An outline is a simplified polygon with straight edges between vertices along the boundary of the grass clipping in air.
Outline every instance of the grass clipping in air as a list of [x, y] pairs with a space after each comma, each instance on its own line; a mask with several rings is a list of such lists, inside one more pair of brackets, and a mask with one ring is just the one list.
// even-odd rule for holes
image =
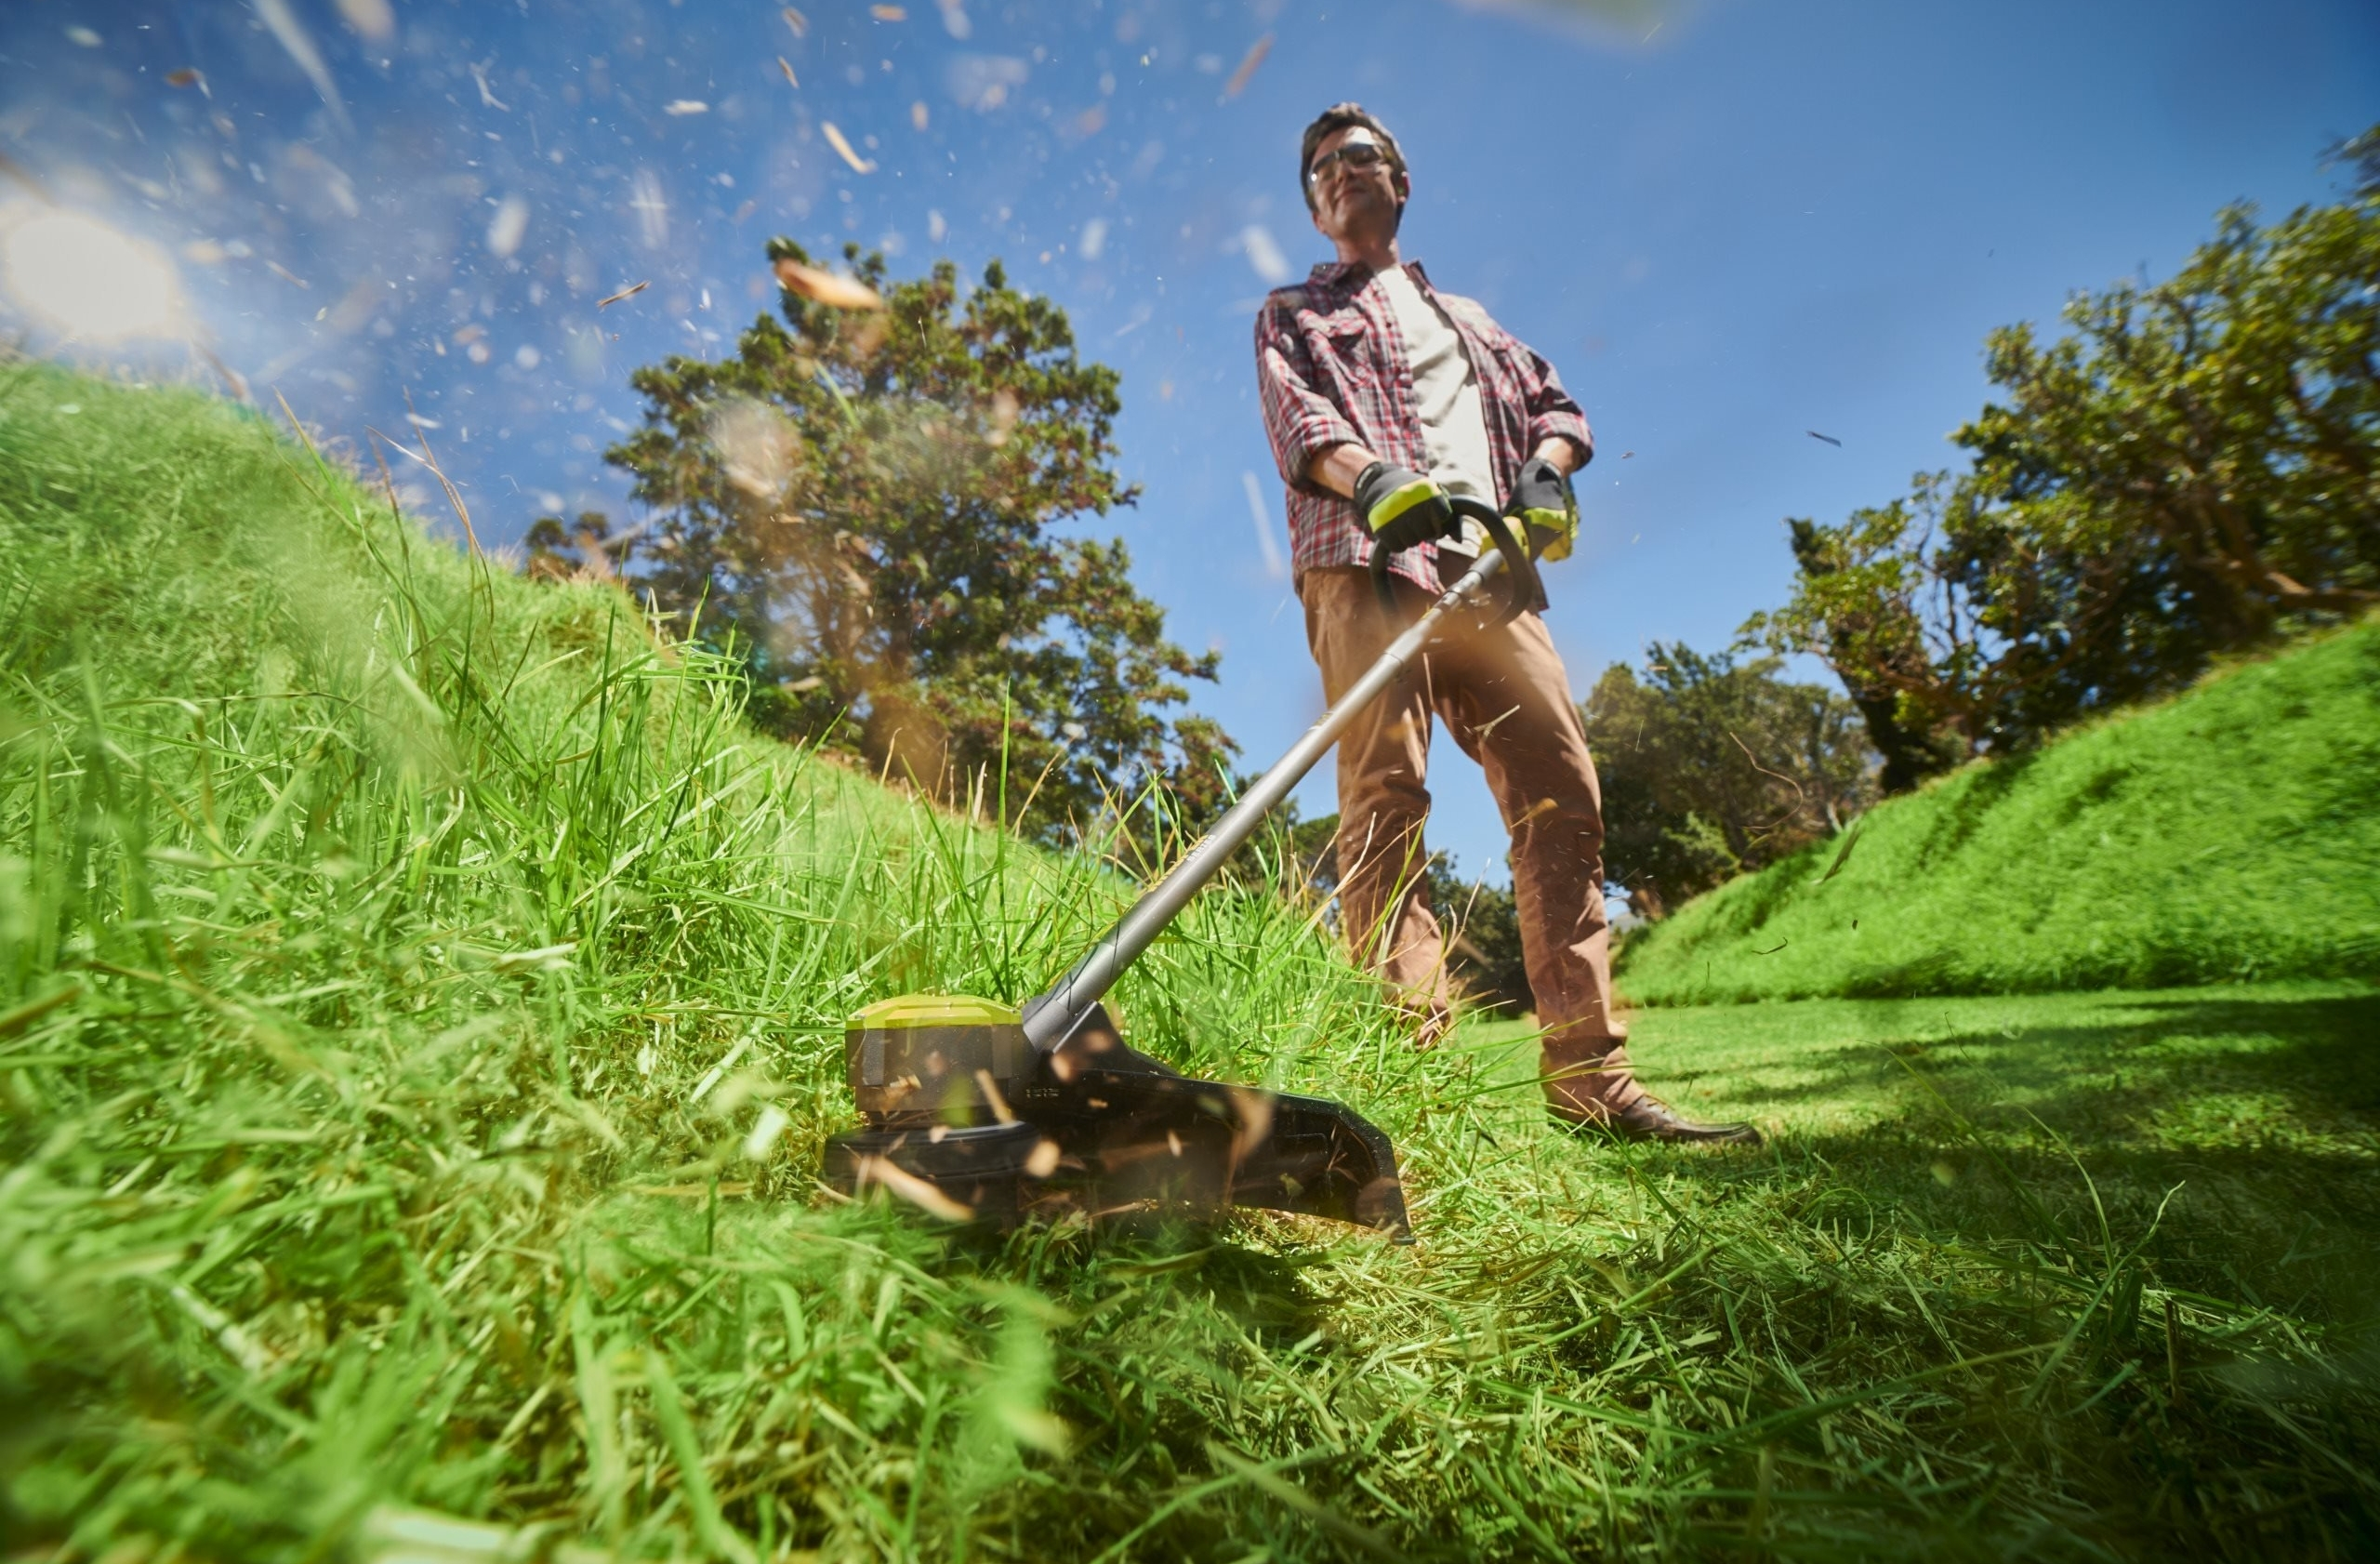
[[[1427, 1056], [1411, 1052], [1293, 894], [1210, 894], [1142, 961], [1119, 996], [1135, 1043], [1198, 1071], [1343, 1097], [1397, 1138], [1421, 1246], [1285, 1217], [959, 1241], [915, 1210], [836, 1203], [814, 1184], [822, 1140], [849, 1122], [839, 1027], [855, 1005], [901, 990], [1033, 993], [1114, 914], [1130, 881], [1095, 855], [1043, 855], [747, 733], [733, 667], [659, 638], [605, 585], [533, 586], [428, 536], [341, 469], [220, 404], [0, 366], [0, 1526], [14, 1557], [319, 1559], [1566, 1557], [1581, 1552], [2352, 1552], [2375, 1537], [2373, 1398], [2339, 1280], [2258, 1299], [2219, 1218], [2164, 1203], [2166, 1169], [2004, 1154], [2033, 1130], [1936, 1092], [1863, 1131], [1795, 1125], [1791, 1083], [1737, 1103], [1788, 1132], [1768, 1155], [1728, 1158], [1578, 1146], [1545, 1130], [1520, 1056], [1489, 1027]], [[2355, 1137], [2336, 1176], [2360, 1190]]]

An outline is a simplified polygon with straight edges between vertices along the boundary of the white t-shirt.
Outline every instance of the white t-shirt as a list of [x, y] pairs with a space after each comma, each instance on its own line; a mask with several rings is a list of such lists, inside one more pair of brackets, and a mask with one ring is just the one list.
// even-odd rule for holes
[[[1443, 309], [1422, 292], [1401, 266], [1375, 272], [1405, 342], [1431, 478], [1448, 493], [1496, 504], [1492, 463], [1476, 378], [1461, 338]], [[1475, 554], [1485, 539], [1482, 534], [1444, 545]], [[1477, 523], [1466, 524], [1466, 534], [1480, 534]]]

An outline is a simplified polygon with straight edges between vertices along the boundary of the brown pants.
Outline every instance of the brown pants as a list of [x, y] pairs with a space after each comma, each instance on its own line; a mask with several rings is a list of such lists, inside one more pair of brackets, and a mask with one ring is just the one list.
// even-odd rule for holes
[[[1439, 930], [1421, 875], [1427, 858], [1421, 837], [1430, 802], [1425, 780], [1433, 712], [1484, 771], [1507, 828], [1526, 969], [1547, 1035], [1547, 1058], [1567, 1065], [1600, 1059], [1610, 1088], [1630, 1090], [1609, 977], [1609, 933], [1604, 903], [1599, 784], [1561, 661], [1540, 617], [1528, 613], [1502, 629], [1478, 630], [1459, 623], [1355, 722], [1338, 743], [1340, 907], [1355, 959], [1382, 976], [1435, 1032], [1443, 1026], [1451, 998]], [[1299, 582], [1310, 645], [1329, 700], [1336, 701], [1431, 600], [1418, 587], [1395, 581], [1403, 620], [1393, 626], [1380, 609], [1368, 572], [1355, 567], [1309, 570]]]

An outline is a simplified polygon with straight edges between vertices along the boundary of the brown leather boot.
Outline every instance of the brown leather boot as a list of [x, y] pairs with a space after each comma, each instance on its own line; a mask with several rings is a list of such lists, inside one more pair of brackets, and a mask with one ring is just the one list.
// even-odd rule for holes
[[1760, 1133], [1749, 1123], [1704, 1124], [1686, 1120], [1635, 1081], [1623, 1042], [1608, 1040], [1546, 1040], [1541, 1054], [1542, 1081], [1551, 1118], [1574, 1133], [1606, 1133], [1622, 1140], [1758, 1146], [1764, 1143]]

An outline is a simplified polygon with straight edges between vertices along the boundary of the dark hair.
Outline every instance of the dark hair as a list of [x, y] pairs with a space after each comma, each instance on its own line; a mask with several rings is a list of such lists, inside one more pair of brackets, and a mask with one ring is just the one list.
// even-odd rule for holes
[[1319, 144], [1329, 135], [1353, 126], [1366, 127], [1381, 139], [1393, 171], [1399, 176], [1407, 175], [1407, 166], [1395, 138], [1379, 119], [1356, 102], [1347, 101], [1335, 104], [1322, 112], [1305, 129], [1302, 141], [1299, 183], [1310, 211], [1316, 209], [1314, 192], [1306, 177], [1311, 168]]

